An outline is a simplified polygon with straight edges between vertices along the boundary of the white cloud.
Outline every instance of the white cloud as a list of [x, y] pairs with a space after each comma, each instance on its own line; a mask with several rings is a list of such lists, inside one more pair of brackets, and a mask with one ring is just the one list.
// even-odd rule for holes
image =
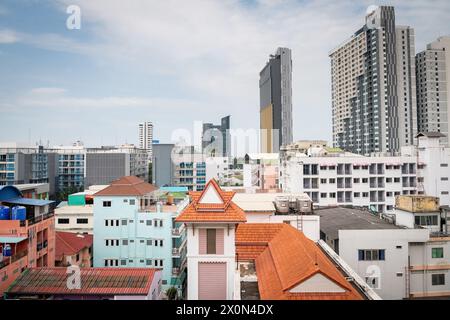
[[[18, 42], [20, 39], [18, 33], [12, 30], [5, 29], [1, 29], [3, 30], [0, 30], [0, 44], [8, 44]], [[1, 11], [1, 7], [0, 9]]]
[[[158, 1], [138, 0], [127, 2], [116, 0], [60, 0], [58, 5], [64, 15], [66, 5], [77, 4], [81, 7], [82, 21], [82, 32], [89, 28], [90, 41], [81, 43], [73, 39], [70, 32], [63, 36], [52, 34], [20, 36], [23, 41], [45, 49], [83, 54], [105, 64], [135, 66], [152, 76], [173, 77], [173, 86], [180, 86], [189, 93], [189, 98], [168, 96], [161, 100], [138, 97], [77, 98], [66, 95], [53, 99], [21, 100], [30, 105], [64, 106], [76, 108], [93, 105], [101, 108], [111, 106], [174, 106], [182, 104], [202, 108], [199, 117], [216, 117], [220, 114], [231, 114], [234, 127], [259, 127], [259, 92], [258, 83], [259, 73], [270, 55], [279, 46], [287, 46], [293, 50], [293, 95], [295, 138], [331, 138], [331, 105], [330, 70], [328, 52], [354, 33], [364, 22], [364, 16], [367, 6], [381, 1], [363, 0], [357, 5], [351, 0], [336, 1], [256, 0], [250, 4], [235, 0], [198, 0], [182, 1], [176, 0]], [[450, 3], [446, 0], [437, 0], [430, 3], [417, 0], [407, 1], [394, 1], [397, 23], [412, 25], [416, 31], [416, 50], [422, 50], [426, 44], [440, 35], [450, 32], [447, 15], [450, 10]]]
[[66, 89], [62, 88], [50, 87], [41, 87], [39, 88], [34, 88], [30, 91], [32, 95], [33, 94], [42, 94], [46, 95], [51, 94], [61, 94], [66, 92]]
[[[33, 88], [29, 93], [22, 95], [11, 103], [16, 107], [18, 112], [28, 112], [29, 108], [44, 108], [74, 111], [85, 111], [85, 109], [92, 111], [102, 111], [114, 109], [120, 109], [127, 110], [130, 108], [147, 108], [163, 110], [167, 108], [172, 109], [181, 107], [185, 108], [198, 108], [198, 104], [192, 101], [174, 98], [172, 99], [139, 97], [121, 97], [117, 96], [97, 97], [72, 96], [68, 94], [67, 90], [62, 88], [42, 87], [44, 88]], [[2, 106], [0, 103], [0, 110]]]

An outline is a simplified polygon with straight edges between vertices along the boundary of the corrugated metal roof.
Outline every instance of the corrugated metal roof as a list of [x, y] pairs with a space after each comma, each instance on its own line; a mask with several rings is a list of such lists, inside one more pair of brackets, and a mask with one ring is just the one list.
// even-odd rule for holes
[[15, 294], [28, 295], [37, 294], [60, 295], [148, 295], [155, 273], [162, 269], [146, 268], [80, 268], [81, 276], [81, 289], [69, 289], [67, 285], [67, 279], [71, 275], [67, 273], [67, 268], [32, 268], [23, 273], [7, 291], [8, 294]]
[[45, 206], [53, 203], [56, 201], [44, 200], [36, 199], [20, 198], [14, 198], [16, 199], [11, 199], [5, 200], [5, 202], [13, 204], [22, 205], [43, 206]]
[[14, 243], [18, 243], [28, 238], [24, 237], [16, 237], [0, 236], [0, 243], [5, 243], [9, 244]]

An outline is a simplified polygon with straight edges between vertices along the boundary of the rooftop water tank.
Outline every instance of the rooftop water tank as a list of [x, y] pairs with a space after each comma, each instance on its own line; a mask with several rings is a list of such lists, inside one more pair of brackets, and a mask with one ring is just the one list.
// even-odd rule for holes
[[12, 256], [12, 250], [10, 245], [8, 244], [6, 244], [3, 249], [3, 255], [4, 257], [8, 257]]
[[10, 208], [6, 206], [0, 206], [0, 220], [9, 220], [10, 218]]
[[11, 216], [11, 220], [19, 220], [23, 221], [26, 220], [26, 208], [22, 206], [16, 206], [12, 208]]

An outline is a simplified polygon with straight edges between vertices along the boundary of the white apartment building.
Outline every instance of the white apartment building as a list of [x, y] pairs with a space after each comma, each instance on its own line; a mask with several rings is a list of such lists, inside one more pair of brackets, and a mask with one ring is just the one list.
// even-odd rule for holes
[[[446, 297], [450, 296], [450, 236], [432, 233], [429, 226], [414, 225], [412, 229], [399, 225], [396, 220], [391, 217], [380, 217], [365, 210], [350, 208], [336, 207], [320, 209], [316, 211], [321, 221], [321, 239], [327, 243], [357, 274], [367, 282], [382, 299], [405, 299]], [[403, 211], [408, 211], [402, 207]]]
[[152, 159], [152, 155], [153, 133], [153, 123], [151, 122], [144, 122], [139, 124], [139, 148], [147, 150], [149, 158], [148, 158], [150, 162]]
[[55, 230], [58, 231], [86, 234], [93, 234], [93, 204], [88, 205], [76, 206], [68, 205], [67, 202], [62, 202], [55, 210]]
[[450, 36], [443, 36], [427, 45], [426, 49], [416, 55], [417, 100], [418, 120], [418, 127], [419, 131], [428, 132], [432, 131], [437, 132], [441, 132], [447, 136], [440, 139], [446, 146], [450, 146], [448, 139], [450, 120], [449, 103], [448, 103], [450, 91]]
[[319, 207], [343, 205], [368, 207], [377, 212], [389, 212], [393, 210], [396, 196], [403, 195], [426, 194], [432, 196], [439, 197], [442, 205], [450, 205], [449, 193], [450, 187], [450, 149], [439, 144], [440, 134], [429, 133], [417, 135], [418, 147], [411, 146], [403, 147], [400, 156], [389, 156], [378, 154], [368, 157], [346, 152], [331, 152], [325, 155], [307, 154], [288, 151], [281, 154], [280, 159], [280, 187], [284, 192], [293, 193], [300, 193], [304, 192], [310, 196], [315, 206]]

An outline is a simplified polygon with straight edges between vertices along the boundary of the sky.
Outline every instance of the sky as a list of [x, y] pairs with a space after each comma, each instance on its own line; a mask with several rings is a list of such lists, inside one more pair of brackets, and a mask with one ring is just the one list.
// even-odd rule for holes
[[[220, 123], [220, 117], [231, 115], [231, 129], [254, 129], [259, 127], [259, 72], [279, 46], [292, 48], [293, 72], [293, 109], [294, 139], [318, 139], [331, 140], [331, 93], [329, 52], [348, 38], [364, 24], [364, 16], [368, 6], [386, 4], [395, 6], [397, 24], [413, 26], [416, 36], [416, 52], [424, 50], [426, 45], [441, 35], [450, 35], [449, 0], [421, 1], [416, 0], [383, 2], [376, 1], [236, 0], [128, 0], [60, 0], [56, 1], [18, 0], [1, 0], [0, 6], [0, 141], [68, 145], [80, 139], [88, 146], [113, 145], [138, 142], [138, 122], [149, 121], [154, 122], [154, 138], [169, 143], [175, 130], [194, 131], [194, 121]], [[78, 5], [81, 11], [80, 29], [68, 29], [66, 23], [69, 16], [66, 9], [71, 5]]]

